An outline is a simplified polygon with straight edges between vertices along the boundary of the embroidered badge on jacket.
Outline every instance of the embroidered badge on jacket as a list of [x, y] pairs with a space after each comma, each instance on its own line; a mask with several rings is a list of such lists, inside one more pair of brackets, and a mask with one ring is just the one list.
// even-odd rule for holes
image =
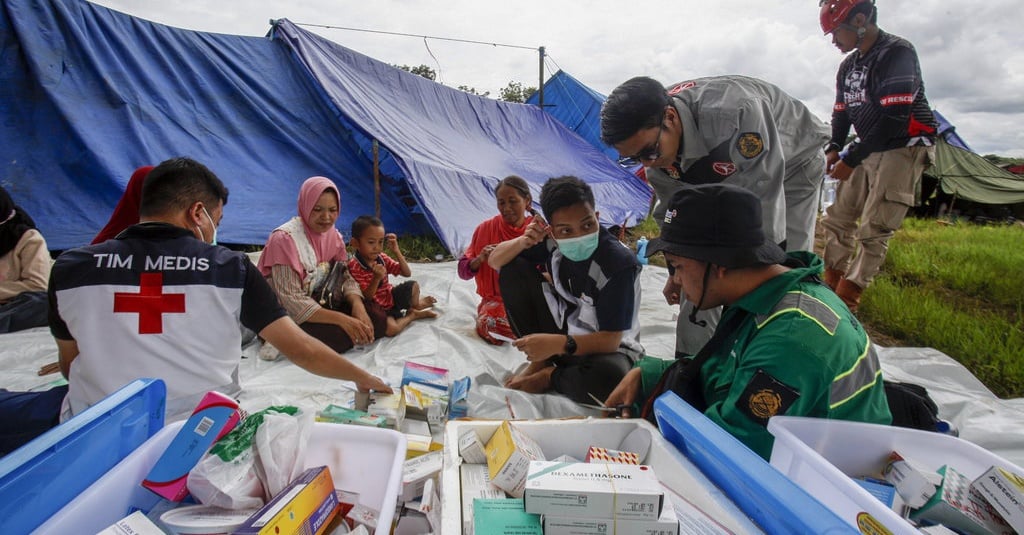
[[714, 162], [712, 165], [712, 169], [718, 174], [724, 176], [728, 176], [736, 172], [736, 167], [734, 163], [730, 162]]
[[696, 81], [688, 81], [676, 85], [668, 91], [668, 95], [675, 95], [686, 89], [688, 89], [696, 86]]
[[755, 157], [762, 153], [764, 149], [764, 143], [760, 135], [755, 132], [748, 132], [740, 135], [737, 140], [736, 145], [737, 151], [744, 157], [750, 159]]
[[798, 391], [783, 383], [763, 370], [759, 369], [748, 383], [746, 388], [736, 402], [737, 408], [755, 422], [761, 425], [767, 425], [768, 419], [777, 414], [785, 414], [788, 409], [801, 396]]

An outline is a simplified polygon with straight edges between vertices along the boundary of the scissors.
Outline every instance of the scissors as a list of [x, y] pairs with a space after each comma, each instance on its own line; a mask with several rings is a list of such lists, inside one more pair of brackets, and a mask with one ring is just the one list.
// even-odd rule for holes
[[591, 393], [586, 394], [598, 405], [595, 407], [591, 407], [597, 410], [610, 413], [613, 417], [622, 417], [622, 410], [629, 408], [629, 405], [622, 404], [611, 407], [606, 406], [603, 402]]

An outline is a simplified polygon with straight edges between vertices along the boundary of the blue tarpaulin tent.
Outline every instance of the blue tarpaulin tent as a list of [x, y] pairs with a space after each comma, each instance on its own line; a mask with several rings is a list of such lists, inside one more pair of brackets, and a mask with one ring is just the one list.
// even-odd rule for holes
[[[602, 142], [600, 136], [600, 111], [606, 97], [582, 83], [564, 71], [559, 70], [544, 83], [544, 110], [589, 143], [603, 152], [612, 160], [617, 160], [619, 156], [616, 150]], [[535, 105], [539, 104], [539, 93], [535, 92], [525, 102]]]
[[[564, 71], [559, 70], [544, 83], [544, 111], [581, 137], [613, 161], [618, 161], [620, 156], [616, 150], [602, 142], [600, 135], [600, 111], [607, 97], [592, 89]], [[640, 164], [626, 169], [637, 176], [643, 176], [644, 169]], [[536, 92], [527, 99], [528, 104], [540, 105], [540, 93]]]
[[273, 228], [294, 214], [299, 183], [311, 175], [332, 177], [342, 190], [342, 211], [338, 226], [344, 232], [357, 215], [374, 212], [373, 140], [380, 142], [381, 216], [390, 231], [419, 234], [427, 226], [457, 255], [467, 244], [477, 223], [495, 214], [492, 188], [503, 176], [516, 173], [529, 181], [536, 195], [546, 178], [568, 174], [579, 176], [592, 185], [604, 224], [634, 223], [645, 214], [650, 193], [643, 184], [536, 107], [484, 99], [415, 76], [338, 45], [282, 19], [265, 38], [204, 33], [162, 26], [79, 0], [2, 0], [0, 35], [0, 182], [36, 221], [53, 250], [87, 244], [105, 222], [134, 169], [182, 154], [206, 163], [229, 187], [231, 194], [219, 236], [226, 243], [262, 243]]

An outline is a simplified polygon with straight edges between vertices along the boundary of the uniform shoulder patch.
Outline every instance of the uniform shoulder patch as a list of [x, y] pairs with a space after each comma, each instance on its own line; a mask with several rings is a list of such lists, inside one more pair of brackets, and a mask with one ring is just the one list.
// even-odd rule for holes
[[729, 176], [736, 172], [737, 169], [735, 164], [731, 162], [713, 162], [712, 167], [713, 171], [720, 175], [725, 176]]
[[764, 149], [764, 143], [762, 137], [757, 132], [747, 132], [742, 134], [737, 138], [736, 145], [737, 151], [744, 157], [750, 159], [755, 157], [762, 153]]
[[748, 383], [746, 388], [736, 402], [736, 408], [756, 423], [766, 427], [769, 418], [778, 414], [785, 414], [788, 409], [800, 396], [800, 392], [783, 383], [760, 368]]
[[669, 90], [668, 93], [669, 96], [675, 95], [685, 90], [696, 86], [696, 81], [687, 81], [676, 85]]

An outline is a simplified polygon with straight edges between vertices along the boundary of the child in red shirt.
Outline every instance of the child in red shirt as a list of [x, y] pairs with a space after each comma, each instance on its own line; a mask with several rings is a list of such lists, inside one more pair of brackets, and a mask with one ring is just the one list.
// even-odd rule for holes
[[[355, 253], [349, 261], [349, 270], [354, 279], [358, 282], [365, 296], [371, 298], [388, 313], [386, 336], [394, 336], [403, 330], [413, 321], [419, 319], [436, 317], [436, 313], [430, 309], [437, 300], [432, 296], [420, 297], [420, 289], [417, 281], [407, 281], [393, 287], [389, 281], [388, 275], [411, 276], [411, 270], [397, 243], [397, 236], [393, 233], [386, 233], [382, 221], [376, 217], [363, 215], [356, 218], [352, 223], [350, 245], [355, 249]], [[394, 259], [383, 253], [385, 245], [394, 253]]]

